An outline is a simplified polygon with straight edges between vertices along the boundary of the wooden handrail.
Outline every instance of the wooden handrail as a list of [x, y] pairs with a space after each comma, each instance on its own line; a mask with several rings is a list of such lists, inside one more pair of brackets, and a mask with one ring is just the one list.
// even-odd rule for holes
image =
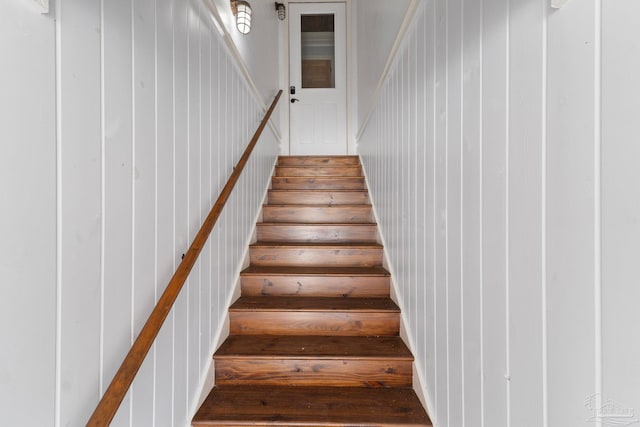
[[132, 346], [88, 422], [87, 426], [96, 427], [109, 426], [135, 377], [190, 273], [246, 164], [283, 91], [281, 89], [276, 96], [240, 159], [236, 165], [221, 193], [212, 208], [163, 293]]

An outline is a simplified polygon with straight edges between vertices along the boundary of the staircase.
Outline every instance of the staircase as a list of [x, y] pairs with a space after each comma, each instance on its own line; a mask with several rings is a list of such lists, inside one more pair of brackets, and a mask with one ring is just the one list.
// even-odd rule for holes
[[241, 296], [229, 309], [230, 335], [215, 354], [215, 386], [193, 419], [193, 426], [250, 426], [254, 425], [323, 426], [431, 426], [430, 421], [412, 388], [412, 355], [399, 336], [400, 310], [390, 298], [390, 276], [382, 266], [383, 248], [377, 241], [377, 232], [359, 160], [354, 156], [339, 157], [280, 157], [263, 212], [263, 222], [257, 224], [257, 242], [250, 246], [250, 266], [241, 273]]

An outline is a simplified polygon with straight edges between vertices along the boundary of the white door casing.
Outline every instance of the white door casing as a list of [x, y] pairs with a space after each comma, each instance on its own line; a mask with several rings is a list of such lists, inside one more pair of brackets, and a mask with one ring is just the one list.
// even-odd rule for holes
[[[347, 90], [346, 61], [346, 16], [344, 3], [289, 3], [290, 86], [295, 88], [295, 94], [290, 94], [290, 120], [290, 155], [347, 155], [347, 116], [346, 112]], [[302, 78], [303, 46], [301, 22], [304, 15], [334, 15], [334, 31], [333, 35], [335, 50], [331, 65], [332, 69], [331, 87], [323, 88], [304, 88]], [[325, 34], [306, 33], [305, 45], [308, 49], [305, 54], [305, 59], [310, 57], [321, 62], [327, 58], [323, 57], [323, 51], [327, 51]]]

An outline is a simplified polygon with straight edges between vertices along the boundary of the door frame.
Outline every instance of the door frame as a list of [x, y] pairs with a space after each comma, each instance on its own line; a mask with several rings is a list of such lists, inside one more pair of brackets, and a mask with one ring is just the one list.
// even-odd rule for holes
[[[297, 0], [286, 2], [287, 12], [289, 4], [294, 3], [344, 3], [346, 14], [346, 110], [347, 117], [346, 119], [347, 133], [347, 154], [352, 155], [357, 154], [355, 138], [353, 109], [355, 98], [353, 92], [355, 86], [353, 83], [353, 67], [356, 62], [354, 56], [355, 52], [353, 39], [352, 8], [352, 0]], [[280, 52], [286, 53], [280, 56], [280, 86], [285, 88], [288, 96], [288, 91], [290, 78], [289, 71], [290, 58], [289, 45], [289, 15], [288, 12], [285, 24], [281, 26], [282, 30], [280, 34], [279, 46]], [[281, 155], [290, 155], [290, 104], [288, 100], [281, 106], [280, 117], [282, 136]]]

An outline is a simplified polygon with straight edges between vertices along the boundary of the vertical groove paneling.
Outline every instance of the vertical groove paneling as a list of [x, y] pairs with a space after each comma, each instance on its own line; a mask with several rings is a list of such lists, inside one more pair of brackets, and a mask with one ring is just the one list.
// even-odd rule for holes
[[461, 265], [462, 261], [461, 244], [462, 231], [461, 220], [462, 198], [461, 189], [462, 165], [461, 161], [462, 93], [462, 0], [447, 0], [447, 52], [446, 143], [446, 193], [445, 198], [447, 231], [446, 235], [447, 259], [447, 278], [446, 289], [447, 311], [447, 339], [448, 415], [448, 421], [451, 426], [462, 425], [462, 398], [463, 394], [462, 379], [463, 364], [461, 347], [462, 331], [461, 317], [464, 304], [461, 291]]
[[[538, 320], [543, 308], [541, 296], [542, 266], [542, 207], [540, 202], [542, 195], [542, 134], [543, 126], [542, 89], [543, 9], [539, 3], [523, 0], [511, 0], [510, 33], [509, 148], [509, 278], [509, 316], [511, 325], [509, 338], [511, 425], [543, 425], [542, 400], [542, 323]], [[531, 412], [531, 407], [539, 408]]]
[[595, 18], [601, 19], [602, 31], [602, 134], [601, 169], [602, 227], [602, 399], [617, 401], [622, 407], [635, 409], [636, 419], [640, 406], [640, 368], [636, 362], [640, 357], [640, 343], [632, 338], [629, 329], [640, 323], [640, 312], [636, 308], [639, 294], [637, 285], [640, 270], [636, 255], [640, 252], [640, 224], [637, 220], [640, 213], [640, 197], [637, 184], [640, 153], [637, 137], [640, 133], [640, 125], [634, 112], [640, 111], [640, 86], [636, 80], [640, 72], [638, 30], [634, 16], [638, 16], [640, 3], [625, 0], [616, 2], [596, 2], [602, 9], [602, 15]]
[[[359, 146], [406, 322], [432, 414], [438, 426], [507, 426], [559, 427], [584, 425], [598, 405], [611, 399], [625, 409], [640, 410], [638, 359], [639, 347], [631, 329], [637, 324], [638, 238], [638, 107], [637, 1], [568, 1], [561, 10], [550, 10], [547, 0], [426, 0], [384, 84]], [[22, 76], [1, 81], [24, 89], [25, 99], [45, 83], [50, 69], [22, 70], [24, 57], [53, 58], [52, 47], [23, 43], [55, 25], [56, 96], [38, 89], [38, 102], [29, 102], [29, 121], [22, 116], [3, 128], [13, 178], [21, 184], [8, 196], [19, 215], [36, 199], [47, 202], [52, 160], [40, 149], [37, 158], [25, 160], [24, 150], [42, 146], [42, 135], [14, 138], [16, 124], [32, 136], [40, 114], [57, 120], [57, 246], [56, 299], [42, 292], [37, 303], [24, 301], [37, 279], [15, 268], [14, 259], [33, 259], [33, 272], [51, 271], [29, 246], [41, 248], [51, 239], [25, 240], [48, 220], [24, 231], [31, 212], [14, 221], [14, 210], [2, 218], [11, 228], [2, 258], [17, 291], [6, 299], [31, 317], [28, 323], [52, 328], [45, 305], [56, 306], [55, 425], [83, 425], [159, 292], [163, 290], [212, 198], [218, 193], [256, 124], [258, 108], [206, 14], [202, 16], [198, 3], [186, 0], [57, 0], [54, 25], [48, 15], [24, 17], [29, 1], [2, 4], [2, 30], [21, 33], [2, 38], [24, 50], [24, 56], [9, 52], [6, 70]], [[114, 425], [186, 425], [209, 357], [209, 351], [222, 320], [248, 234], [278, 148], [275, 136], [267, 130], [183, 293], [176, 304]], [[34, 422], [50, 411], [42, 406], [46, 383], [16, 379], [13, 362], [0, 376], [38, 388], [29, 404]], [[26, 389], [12, 387], [5, 406], [12, 408]], [[35, 377], [36, 369], [25, 355], [21, 364]], [[23, 111], [27, 101], [21, 100], [8, 108]], [[1, 420], [16, 426], [11, 412]], [[2, 117], [14, 121], [13, 110]], [[43, 182], [39, 192], [31, 180]], [[18, 232], [23, 246], [13, 243]]]
[[[0, 335], [3, 341], [0, 356], [0, 378], [1, 425], [24, 425], [24, 412], [31, 407], [30, 422], [35, 425], [51, 425], [56, 417], [56, 341], [59, 313], [56, 304], [59, 281], [57, 275], [57, 217], [56, 206], [57, 181], [56, 158], [59, 153], [56, 141], [56, 93], [56, 47], [57, 38], [54, 13], [45, 17], [36, 10], [36, 2], [0, 2], [0, 50], [3, 56], [3, 65], [0, 69], [0, 127], [2, 134], [0, 145], [0, 193], [2, 197], [0, 212], [0, 270], [2, 274], [0, 305]], [[82, 292], [87, 298], [88, 323], [95, 324], [99, 319], [99, 282], [88, 289], [76, 282], [69, 284], [71, 291]], [[85, 117], [92, 123], [100, 116], [94, 99], [87, 108]], [[77, 169], [78, 174], [95, 177], [100, 162]], [[91, 153], [99, 146], [99, 134], [87, 135]], [[95, 47], [96, 37], [74, 43], [84, 52], [87, 46]], [[88, 11], [88, 26], [96, 22], [95, 8]], [[88, 83], [85, 76], [79, 76], [81, 86], [95, 84], [94, 75]], [[88, 372], [86, 363], [78, 368], [96, 380], [95, 370]], [[65, 98], [66, 105], [75, 111], [73, 100]], [[95, 52], [91, 52], [89, 66], [94, 67]], [[81, 224], [95, 221], [95, 217], [86, 217]], [[96, 252], [93, 241], [87, 256]], [[85, 336], [67, 338], [80, 342]], [[84, 325], [76, 325], [76, 333], [84, 329]], [[81, 142], [81, 138], [70, 142], [72, 146]], [[94, 396], [99, 391], [95, 387], [90, 393]], [[64, 33], [65, 39], [74, 34]]]
[[[425, 331], [424, 342], [425, 353], [418, 360], [418, 366], [422, 365], [425, 375], [424, 381], [435, 386], [437, 378], [436, 365], [436, 300], [436, 220], [437, 216], [436, 205], [436, 146], [435, 142], [437, 113], [436, 104], [436, 23], [435, 2], [431, 2], [424, 7], [423, 23], [418, 27], [425, 27], [425, 40], [424, 53], [419, 51], [417, 55], [424, 55], [425, 67], [424, 77], [425, 81], [425, 156], [422, 168], [425, 172], [424, 201], [423, 199], [425, 228], [424, 241], [425, 253], [424, 258], [427, 268], [425, 272], [424, 282], [426, 299], [424, 308], [425, 316]], [[435, 396], [431, 395], [431, 404], [435, 404]], [[429, 410], [436, 411], [432, 405]]]
[[[188, 130], [188, 112], [189, 108], [188, 91], [188, 72], [190, 68], [188, 44], [188, 0], [175, 0], [174, 9], [174, 83], [174, 156], [175, 168], [174, 173], [175, 203], [174, 208], [175, 212], [174, 223], [175, 234], [174, 239], [174, 252], [177, 256], [178, 263], [182, 255], [188, 250], [188, 231], [189, 195], [188, 178], [190, 170], [188, 162], [188, 150], [190, 144]], [[173, 424], [179, 426], [187, 420], [188, 391], [188, 309], [189, 291], [192, 280], [191, 275], [174, 305], [174, 363], [173, 367], [174, 377], [173, 400]]]
[[[545, 0], [432, 1], [424, 4], [395, 59], [358, 144], [395, 285], [432, 418], [439, 427], [478, 426], [577, 426], [593, 422], [594, 411], [609, 400], [618, 403], [621, 410], [638, 410], [638, 346], [628, 333], [639, 320], [632, 302], [637, 300], [637, 263], [633, 262], [640, 207], [636, 193], [638, 150], [631, 146], [640, 131], [631, 115], [638, 110], [637, 77], [640, 67], [635, 50], [637, 4], [630, 2], [568, 2], [561, 10], [552, 10]], [[617, 418], [606, 407], [601, 421], [603, 425]], [[416, 157], [422, 170], [411, 169]]]
[[[174, 79], [173, 40], [174, 15], [172, 8], [157, 4], [156, 13], [156, 34], [157, 42], [156, 71], [157, 81], [156, 98], [157, 120], [157, 181], [156, 200], [157, 212], [157, 243], [156, 300], [163, 290], [163, 286], [169, 281], [177, 264], [177, 259], [174, 249], [174, 202], [175, 198], [174, 185], [174, 99], [173, 83]], [[155, 348], [156, 358], [154, 413], [156, 426], [173, 426], [173, 418], [174, 356], [173, 352], [174, 338], [174, 321], [175, 315], [173, 311], [168, 317], [156, 340]]]
[[463, 82], [462, 113], [462, 206], [462, 293], [463, 305], [462, 309], [463, 381], [463, 426], [480, 426], [482, 418], [481, 396], [482, 368], [481, 363], [482, 345], [481, 341], [482, 329], [481, 285], [482, 281], [482, 158], [482, 58], [481, 54], [482, 32], [482, 1], [464, 3], [463, 18], [463, 60], [462, 64]]
[[[59, 10], [60, 53], [61, 132], [60, 235], [61, 281], [60, 366], [57, 425], [83, 425], [110, 379], [148, 316], [262, 118], [261, 109], [200, 3], [184, 0], [160, 1], [150, 0], [86, 1], [61, 0], [57, 6]], [[277, 137], [267, 128], [223, 213], [112, 425], [117, 426], [183, 426], [188, 424], [211, 360], [215, 337], [222, 326], [246, 246], [279, 149]]]
[[[594, 120], [594, 40], [595, 2], [578, 2], [567, 4], [562, 14], [556, 12], [549, 17], [548, 79], [547, 200], [547, 274], [549, 425], [581, 425], [591, 415], [585, 407], [568, 409], [567, 399], [584, 400], [597, 391], [594, 368], [596, 363], [594, 295], [595, 218], [594, 213]], [[573, 61], [566, 61], [566, 55], [570, 53]], [[564, 310], [569, 307], [570, 316]]]
[[[110, 355], [126, 353], [131, 344], [132, 313], [134, 285], [132, 281], [133, 273], [133, 190], [133, 159], [134, 151], [133, 96], [132, 87], [133, 83], [132, 8], [128, 0], [103, 2], [103, 57], [102, 70], [104, 82], [103, 114], [104, 138], [104, 202], [103, 211], [105, 226], [103, 241], [104, 252], [103, 259], [104, 281], [102, 355], [104, 362], [102, 373], [102, 383], [106, 388], [121, 363]], [[114, 425], [128, 425], [131, 393], [122, 403], [121, 409], [114, 419]], [[120, 22], [120, 27], [109, 26], [108, 22]]]
[[[155, 205], [157, 196], [156, 191], [157, 166], [156, 137], [156, 83], [155, 79], [156, 61], [155, 40], [156, 28], [155, 19], [156, 13], [154, 0], [136, 0], [133, 4], [133, 41], [134, 57], [133, 82], [135, 118], [134, 122], [135, 158], [133, 175], [134, 191], [134, 272], [133, 326], [134, 335], [138, 334], [155, 302], [156, 298], [155, 288], [157, 281], [155, 270], [155, 255], [157, 247]], [[132, 387], [132, 399], [136, 409], [133, 413], [132, 425], [141, 425], [153, 420], [154, 413], [155, 363], [153, 351], [141, 368]]]
[[[202, 24], [198, 35], [201, 46], [200, 55], [201, 106], [200, 119], [201, 150], [200, 155], [201, 173], [200, 177], [201, 183], [200, 189], [201, 207], [213, 206], [215, 196], [213, 192], [211, 174], [212, 170], [211, 149], [214, 142], [211, 137], [212, 124], [211, 97], [211, 89], [212, 83], [210, 69], [212, 61], [212, 41], [206, 25]], [[203, 267], [201, 278], [201, 294], [198, 301], [199, 307], [200, 328], [199, 335], [199, 357], [201, 365], [207, 361], [215, 332], [212, 328], [212, 314], [210, 310], [210, 304], [212, 280], [212, 266], [211, 253], [212, 243], [208, 240], [201, 256]], [[202, 210], [203, 220], [207, 214], [206, 210]]]
[[506, 137], [505, 133], [507, 116], [506, 105], [507, 16], [505, 0], [483, 0], [483, 78], [482, 121], [483, 161], [482, 165], [483, 173], [482, 251], [483, 263], [483, 336], [484, 362], [483, 371], [484, 381], [483, 394], [485, 401], [483, 422], [485, 426], [507, 426], [507, 382], [509, 377], [506, 358], [506, 282], [506, 196], [504, 190], [506, 186]]
[[57, 28], [57, 57], [67, 58], [67, 62], [57, 64], [58, 115], [57, 119], [58, 181], [58, 233], [58, 307], [56, 424], [67, 425], [74, 420], [86, 420], [91, 412], [87, 401], [97, 401], [101, 391], [99, 387], [101, 375], [100, 366], [100, 309], [101, 305], [100, 280], [101, 241], [100, 236], [102, 210], [101, 201], [101, 101], [100, 97], [101, 79], [100, 33], [94, 30], [100, 27], [100, 2], [67, 1], [57, 6], [56, 13], [57, 21], [66, 20], [70, 25]]
[[447, 161], [446, 143], [447, 133], [447, 83], [448, 79], [447, 48], [447, 0], [437, 0], [436, 4], [435, 17], [435, 53], [434, 60], [436, 64], [435, 77], [435, 84], [436, 120], [434, 124], [435, 138], [434, 142], [435, 154], [435, 163], [434, 167], [435, 179], [434, 189], [435, 191], [434, 204], [436, 215], [434, 223], [435, 233], [434, 239], [435, 245], [435, 281], [434, 285], [435, 299], [435, 344], [436, 373], [435, 384], [436, 392], [433, 396], [437, 421], [444, 425], [448, 425], [448, 399], [449, 395], [448, 388], [449, 357], [448, 352], [448, 331], [447, 314], [448, 304], [446, 296], [447, 274], [447, 260], [448, 250], [446, 245], [447, 223], [446, 197], [447, 187], [446, 175]]
[[[201, 138], [200, 131], [201, 98], [200, 75], [200, 45], [198, 36], [200, 24], [200, 18], [195, 10], [188, 6], [187, 19], [188, 37], [187, 41], [188, 49], [188, 134], [188, 207], [188, 241], [191, 242], [195, 236], [201, 224], [202, 211], [205, 207], [201, 205], [200, 196], [201, 177], [200, 162]], [[186, 289], [188, 313], [187, 318], [187, 328], [185, 332], [187, 336], [187, 410], [189, 410], [190, 394], [199, 382], [200, 371], [199, 360], [200, 353], [199, 342], [199, 298], [203, 260], [201, 256], [191, 272], [188, 285]]]

